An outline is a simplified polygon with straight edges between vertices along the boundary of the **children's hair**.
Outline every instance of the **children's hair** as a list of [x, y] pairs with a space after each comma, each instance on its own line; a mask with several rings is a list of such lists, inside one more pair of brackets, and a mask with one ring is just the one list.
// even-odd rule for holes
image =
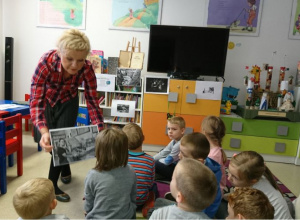
[[[201, 127], [202, 129], [211, 141], [215, 143], [219, 146], [222, 147], [222, 140], [225, 135], [226, 129], [226, 127], [223, 121], [220, 117], [212, 116], [208, 116], [203, 119]], [[223, 149], [221, 149], [222, 153], [223, 163], [226, 163], [227, 159], [227, 157]]]
[[204, 134], [198, 132], [194, 132], [194, 133], [184, 135], [181, 140], [181, 145], [189, 148], [192, 156], [195, 159], [206, 159], [210, 151], [210, 146], [209, 142]]
[[246, 0], [252, 5], [254, 5], [256, 2], [256, 0]]
[[178, 127], [182, 128], [180, 129], [185, 128], [186, 124], [185, 126], [185, 122], [184, 118], [183, 118], [180, 116], [173, 116], [175, 117], [168, 118], [168, 122], [172, 124], [176, 124], [180, 126]]
[[231, 206], [236, 217], [239, 213], [240, 214], [247, 219], [273, 219], [274, 217], [274, 208], [271, 204], [267, 196], [261, 191], [257, 189], [246, 187], [239, 187], [235, 189], [235, 191], [228, 196], [228, 200], [229, 206]]
[[56, 45], [59, 51], [62, 52], [66, 49], [80, 51], [86, 51], [87, 54], [87, 56], [90, 51], [90, 42], [87, 36], [82, 32], [77, 29], [69, 29], [63, 32], [63, 33], [58, 40]]
[[128, 139], [128, 147], [130, 150], [134, 150], [141, 146], [142, 146], [144, 139], [143, 131], [142, 131], [141, 127], [136, 124], [132, 123], [129, 123], [124, 126], [122, 130], [127, 135]]
[[55, 199], [55, 195], [54, 188], [52, 181], [48, 179], [44, 178], [36, 178], [26, 182], [22, 185], [16, 189], [13, 198], [13, 204], [15, 209], [19, 216], [23, 219], [39, 219], [47, 215], [48, 211], [49, 211], [51, 202]]
[[99, 171], [108, 171], [121, 166], [126, 167], [128, 160], [128, 139], [126, 135], [122, 130], [118, 129], [109, 128], [103, 130], [97, 135], [95, 143], [96, 151], [96, 157], [97, 159], [95, 169]]
[[199, 161], [194, 159], [188, 158], [180, 160], [175, 169], [176, 175], [176, 184], [178, 191], [182, 194], [187, 205], [195, 211], [199, 211], [204, 209], [210, 205], [214, 201], [217, 191], [217, 181], [215, 176], [212, 171]]
[[229, 163], [233, 165], [237, 168], [239, 176], [241, 179], [245, 179], [247, 182], [251, 182], [253, 180], [259, 180], [263, 175], [268, 179], [270, 183], [275, 189], [280, 191], [281, 192], [274, 178], [272, 173], [265, 164], [263, 157], [261, 155], [254, 151], [244, 151], [232, 157]]

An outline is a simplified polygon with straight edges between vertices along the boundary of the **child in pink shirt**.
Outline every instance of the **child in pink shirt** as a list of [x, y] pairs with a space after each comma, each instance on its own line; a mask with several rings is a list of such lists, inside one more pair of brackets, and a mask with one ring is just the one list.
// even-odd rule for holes
[[222, 194], [223, 196], [223, 191], [226, 185], [225, 164], [227, 160], [227, 156], [222, 148], [221, 142], [222, 144], [222, 139], [225, 135], [226, 128], [224, 123], [220, 117], [212, 116], [207, 116], [207, 117], [203, 119], [201, 127], [202, 128], [202, 132], [207, 138], [210, 144], [210, 151], [208, 157], [214, 160], [220, 164], [221, 165], [222, 177], [220, 182], [220, 186]]

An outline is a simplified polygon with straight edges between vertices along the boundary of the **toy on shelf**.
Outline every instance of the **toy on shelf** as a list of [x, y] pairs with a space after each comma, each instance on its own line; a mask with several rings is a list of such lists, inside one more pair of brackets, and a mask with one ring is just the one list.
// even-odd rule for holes
[[259, 108], [261, 110], [268, 110], [268, 93], [266, 92], [264, 92], [262, 96]]
[[220, 111], [221, 114], [229, 114], [227, 115], [231, 114], [231, 107], [232, 105], [230, 101], [229, 100], [227, 101], [226, 102], [225, 106], [221, 106]]
[[252, 104], [253, 92], [254, 82], [254, 78], [250, 78], [252, 79], [248, 80], [247, 93], [246, 103], [246, 107], [244, 108], [249, 109]]
[[286, 68], [284, 67], [280, 67], [280, 72], [278, 84], [278, 92], [280, 90], [281, 86], [281, 82], [284, 81], [285, 73]]
[[294, 104], [293, 106], [294, 99], [293, 94], [291, 92], [287, 92], [284, 97], [283, 102], [283, 103], [279, 109], [281, 111], [286, 111], [286, 112], [290, 111], [294, 111]]
[[271, 87], [271, 83], [272, 77], [273, 68], [272, 66], [268, 66], [267, 68], [267, 72], [266, 83], [265, 91], [270, 91]]
[[258, 110], [260, 106], [260, 98], [258, 97], [255, 102], [254, 107], [254, 109]]
[[231, 107], [232, 110], [235, 110], [238, 104], [238, 101], [236, 99], [238, 95], [238, 93], [240, 89], [230, 86], [228, 87], [223, 87], [222, 96], [222, 104], [226, 105], [227, 101], [230, 101], [232, 106]]
[[250, 72], [250, 73], [254, 75], [254, 90], [261, 90], [260, 87], [260, 76], [261, 70], [259, 66], [255, 65], [256, 66], [252, 66], [252, 68]]

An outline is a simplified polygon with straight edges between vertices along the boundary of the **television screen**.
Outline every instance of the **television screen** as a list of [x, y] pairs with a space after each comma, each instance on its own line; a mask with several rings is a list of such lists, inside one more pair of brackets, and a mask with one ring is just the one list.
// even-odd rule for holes
[[151, 25], [150, 29], [147, 72], [155, 72], [168, 73], [168, 75], [174, 78], [191, 78], [195, 79], [200, 76], [210, 76], [223, 77], [225, 67], [229, 34], [229, 29], [225, 28], [197, 27], [163, 25], [162, 25]]

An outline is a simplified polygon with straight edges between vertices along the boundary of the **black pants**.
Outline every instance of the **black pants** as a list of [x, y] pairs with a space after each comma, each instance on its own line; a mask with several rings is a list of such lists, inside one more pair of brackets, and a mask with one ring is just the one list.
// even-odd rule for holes
[[[45, 116], [48, 127], [48, 129], [52, 129], [68, 127], [73, 127], [76, 125], [76, 121], [78, 113], [78, 107], [79, 99], [77, 95], [76, 97], [64, 103], [57, 102], [55, 106], [51, 107], [47, 100], [46, 103]], [[60, 174], [63, 176], [67, 176], [71, 174], [71, 172], [69, 164], [61, 166], [54, 167], [53, 160], [53, 156], [51, 152], [51, 156], [52, 155], [48, 178], [52, 181], [57, 194], [61, 192], [57, 192], [58, 187], [57, 184]], [[35, 142], [39, 142], [41, 138], [41, 134], [36, 127], [34, 130], [34, 138]]]

